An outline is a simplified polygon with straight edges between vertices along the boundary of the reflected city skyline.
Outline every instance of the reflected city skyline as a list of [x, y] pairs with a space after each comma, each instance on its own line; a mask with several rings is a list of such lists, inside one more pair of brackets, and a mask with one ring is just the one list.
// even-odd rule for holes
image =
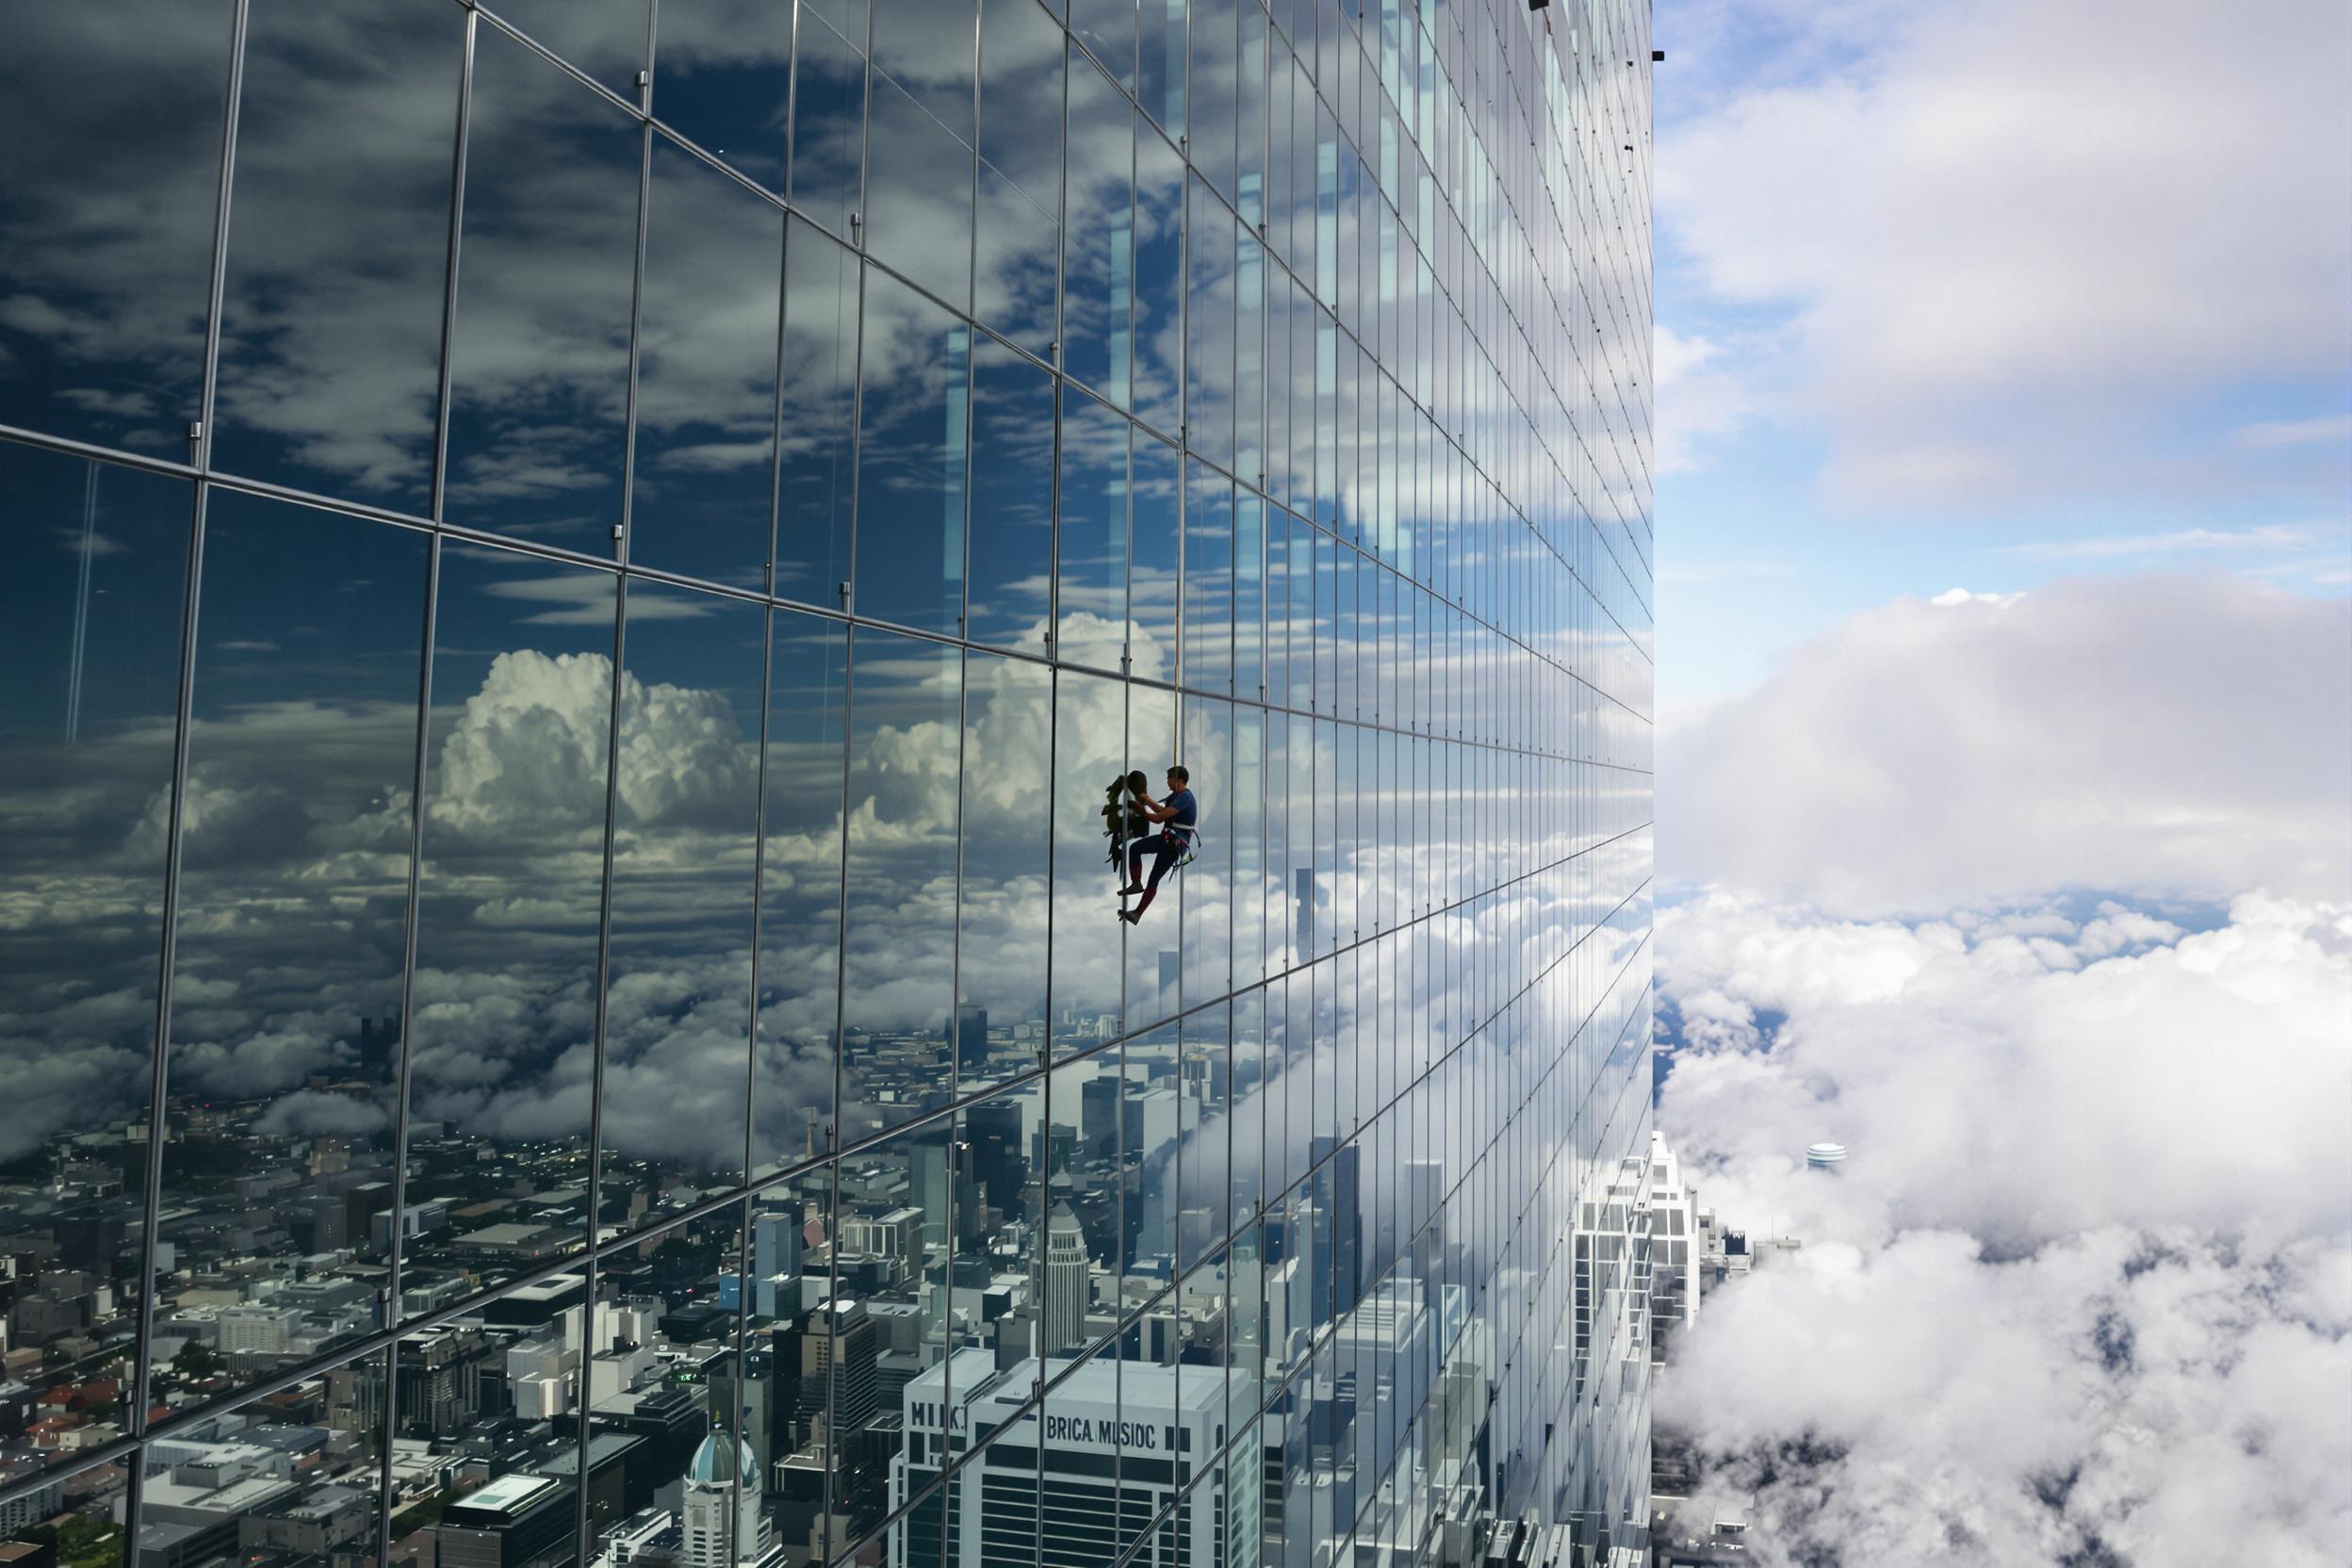
[[[1647, 1446], [1646, 1224], [1618, 1198], [1647, 1149], [1650, 689], [1646, 203], [1614, 147], [1646, 133], [1646, 15], [1240, 3], [672, 6], [402, 1], [360, 13], [138, 0], [134, 22], [28, 17], [3, 123], [39, 153], [2, 174], [0, 638], [21, 678], [0, 700], [0, 1534], [70, 1568], [519, 1568], [814, 1564], [1471, 1562], [1536, 1532], [1589, 1552], [1639, 1544]], [[1200, 798], [1195, 856], [1131, 928], [1099, 810], [1107, 784], [1177, 760]]]

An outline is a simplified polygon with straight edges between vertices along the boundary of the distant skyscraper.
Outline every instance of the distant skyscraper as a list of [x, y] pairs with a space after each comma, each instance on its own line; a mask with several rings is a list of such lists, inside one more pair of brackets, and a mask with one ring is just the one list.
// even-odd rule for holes
[[[764, 1563], [776, 1554], [772, 1529], [760, 1502], [759, 1468], [750, 1445], [713, 1432], [707, 1437], [694, 1457], [683, 1482], [680, 1513], [681, 1556], [688, 1568], [727, 1568]], [[746, 1484], [736, 1485], [739, 1476]]]
[[1044, 1292], [1045, 1351], [1049, 1354], [1062, 1354], [1081, 1346], [1085, 1340], [1084, 1322], [1088, 1304], [1090, 1263], [1081, 1222], [1067, 1201], [1056, 1203], [1048, 1220], [1045, 1234]]
[[1344, 1314], [1353, 1309], [1361, 1294], [1364, 1242], [1360, 1171], [1361, 1146], [1317, 1135], [1310, 1143], [1310, 1162], [1315, 1165], [1315, 1231], [1312, 1251], [1315, 1310], [1318, 1314]]

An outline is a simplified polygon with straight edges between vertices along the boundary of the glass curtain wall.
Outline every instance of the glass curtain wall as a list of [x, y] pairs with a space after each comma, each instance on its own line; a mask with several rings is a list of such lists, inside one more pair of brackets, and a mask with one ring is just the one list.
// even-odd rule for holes
[[67, 1568], [919, 1565], [1310, 1565], [1642, 1548], [1646, 1490], [1652, 665], [1648, 8], [1621, 0], [1527, 9], [1513, 0], [122, 0], [19, 8], [0, 73], [0, 1536]]

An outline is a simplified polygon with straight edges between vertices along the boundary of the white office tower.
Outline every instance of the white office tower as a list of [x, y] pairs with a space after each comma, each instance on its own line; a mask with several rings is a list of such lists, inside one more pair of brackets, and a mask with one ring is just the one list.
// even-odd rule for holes
[[1055, 1204], [1046, 1228], [1044, 1323], [1046, 1328], [1045, 1349], [1057, 1354], [1082, 1346], [1089, 1283], [1089, 1264], [1082, 1224], [1067, 1200]]
[[[760, 1490], [755, 1462], [749, 1446], [713, 1431], [698, 1446], [684, 1479], [680, 1507], [681, 1552], [688, 1568], [733, 1568], [768, 1563], [779, 1556], [770, 1524], [760, 1506]], [[746, 1484], [736, 1485], [739, 1476]]]
[[[1226, 1438], [1228, 1372], [1218, 1367], [1154, 1364], [1096, 1357], [1046, 1392], [1041, 1413], [1033, 1401], [1040, 1363], [1023, 1359], [1000, 1373], [987, 1352], [965, 1349], [910, 1381], [904, 1394], [906, 1443], [891, 1470], [894, 1507], [980, 1441], [987, 1446], [893, 1529], [890, 1562], [947, 1564], [947, 1568], [1032, 1568], [1038, 1560], [1035, 1531], [1040, 1516], [1056, 1561], [1111, 1563], [1143, 1542], [1142, 1561], [1159, 1568], [1226, 1568], [1257, 1544], [1261, 1478], [1251, 1456], [1235, 1468], [1229, 1508], [1227, 1469], [1216, 1458]], [[1069, 1359], [1047, 1358], [1042, 1374], [1049, 1381], [1070, 1370]]]
[[1695, 1188], [1686, 1181], [1677, 1159], [1660, 1135], [1653, 1131], [1650, 1147], [1650, 1301], [1653, 1364], [1663, 1364], [1669, 1353], [1670, 1342], [1695, 1318], [1701, 1300], [1700, 1269], [1705, 1245]]

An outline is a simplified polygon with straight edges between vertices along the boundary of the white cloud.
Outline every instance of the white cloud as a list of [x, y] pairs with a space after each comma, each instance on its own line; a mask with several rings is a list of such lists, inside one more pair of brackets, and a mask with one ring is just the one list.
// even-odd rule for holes
[[1706, 466], [1710, 445], [1738, 432], [1756, 415], [1759, 406], [1746, 355], [1710, 338], [1694, 335], [1686, 336], [1661, 324], [1654, 330], [1653, 360], [1656, 387], [1656, 468], [1661, 474], [1690, 471]]
[[2110, 536], [2063, 541], [2044, 541], [2000, 547], [1996, 553], [2047, 560], [2146, 556], [2186, 551], [2261, 550], [2301, 547], [2315, 541], [2311, 531], [2286, 525], [2266, 525], [2235, 530], [2197, 527], [2156, 534]]
[[[1803, 1238], [1747, 1280], [1708, 1296], [1660, 1385], [1660, 1422], [1698, 1443], [1709, 1494], [1751, 1502], [1763, 1564], [1821, 1559], [2017, 1565], [2125, 1561], [2150, 1568], [2226, 1558], [2303, 1565], [2341, 1560], [2352, 1501], [2352, 1183], [2341, 1130], [2352, 1121], [2352, 911], [2342, 906], [2245, 895], [2218, 926], [2196, 933], [2111, 900], [2085, 923], [2043, 904], [1924, 921], [1853, 921], [1720, 891], [1660, 913], [1659, 986], [1687, 1042], [1663, 1092], [1659, 1122], [1726, 1223]], [[1847, 1143], [1854, 1152], [1836, 1178], [1806, 1170], [1802, 1150], [1821, 1137]]]
[[2240, 427], [2232, 433], [2233, 439], [2242, 446], [2257, 449], [2329, 443], [2342, 444], [2352, 440], [2352, 415], [2334, 415], [2293, 420], [2257, 422]]
[[2152, 449], [2162, 421], [2221, 385], [2340, 377], [2352, 339], [2341, 192], [2352, 183], [2352, 131], [2342, 84], [2345, 11], [2316, 0], [2267, 0], [2235, 11], [2226, 29], [2188, 0], [2135, 7], [2127, 27], [2103, 5], [1974, 0], [1874, 16], [1859, 28], [1847, 11], [1786, 22], [1820, 45], [1775, 43], [1783, 56], [1814, 57], [1813, 67], [1757, 85], [1663, 138], [1658, 163], [1663, 226], [1716, 300], [1793, 309], [1798, 345], [1792, 401], [1829, 422], [1832, 486], [1853, 503], [1879, 506], [2068, 489], [2115, 475], [2179, 483], [2180, 444]]
[[1907, 598], [1854, 617], [1798, 647], [1755, 693], [1661, 728], [1658, 808], [1662, 873], [1765, 889], [1846, 908], [1944, 909], [1972, 900], [2064, 886], [2226, 896], [2250, 887], [2340, 898], [2352, 885], [2352, 826], [2345, 814], [2346, 756], [2352, 756], [2352, 609], [2215, 574], [2061, 580], [2001, 606], [1974, 596], [1931, 603]]

